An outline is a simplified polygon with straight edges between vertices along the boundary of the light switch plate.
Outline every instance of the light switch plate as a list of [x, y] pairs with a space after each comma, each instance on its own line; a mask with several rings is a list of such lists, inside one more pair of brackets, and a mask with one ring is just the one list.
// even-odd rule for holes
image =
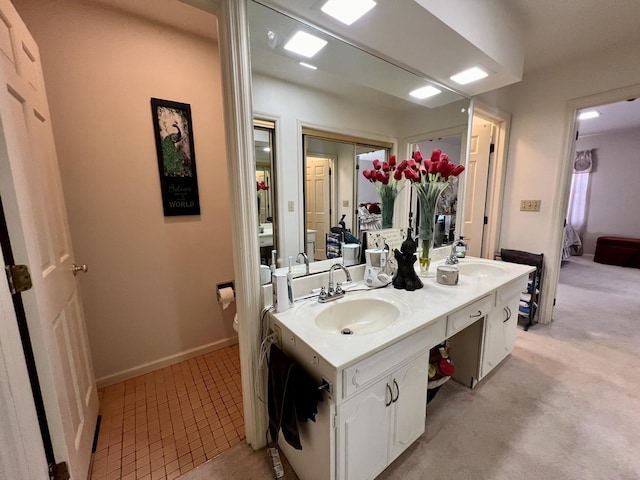
[[540, 208], [541, 200], [521, 200], [520, 205], [520, 211], [536, 212], [540, 212]]

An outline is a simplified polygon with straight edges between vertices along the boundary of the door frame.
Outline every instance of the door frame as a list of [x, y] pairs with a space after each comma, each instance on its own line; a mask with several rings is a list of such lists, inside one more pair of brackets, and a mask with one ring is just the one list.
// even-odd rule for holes
[[[499, 253], [502, 210], [504, 199], [504, 185], [505, 187], [509, 136], [511, 124], [511, 115], [499, 109], [490, 107], [473, 98], [470, 113], [471, 117], [476, 116], [489, 121], [495, 125], [496, 137], [494, 141], [494, 151], [493, 156], [490, 160], [485, 211], [488, 221], [483, 233], [482, 252], [482, 258], [494, 259], [495, 255]], [[472, 126], [471, 120], [468, 126]]]
[[576, 139], [578, 128], [577, 114], [579, 110], [605, 104], [619, 102], [627, 99], [640, 97], [640, 83], [631, 86], [605, 91], [571, 100], [566, 103], [565, 111], [568, 136], [564, 140], [564, 164], [560, 170], [556, 186], [558, 194], [557, 201], [553, 203], [558, 207], [552, 210], [551, 224], [552, 228], [551, 233], [556, 239], [555, 246], [551, 252], [546, 256], [549, 260], [545, 261], [545, 280], [542, 287], [543, 291], [539, 309], [540, 323], [545, 324], [551, 323], [560, 274], [560, 269], [564, 239], [564, 223], [568, 209]]
[[[20, 314], [16, 311], [6, 276], [0, 273], [0, 339], [0, 368], [0, 385], [6, 382], [10, 388], [0, 398], [0, 427], [8, 434], [0, 436], [0, 456], [4, 465], [0, 473], [9, 474], [14, 478], [47, 478], [48, 464], [54, 462], [52, 445], [45, 445], [44, 434], [38, 420], [45, 413], [36, 406], [35, 394], [27, 360], [27, 355], [23, 346], [18, 320]], [[6, 263], [4, 259], [8, 245], [1, 244], [0, 267], [4, 272]], [[4, 211], [0, 206], [1, 221], [5, 222]], [[45, 415], [44, 422], [47, 429]]]

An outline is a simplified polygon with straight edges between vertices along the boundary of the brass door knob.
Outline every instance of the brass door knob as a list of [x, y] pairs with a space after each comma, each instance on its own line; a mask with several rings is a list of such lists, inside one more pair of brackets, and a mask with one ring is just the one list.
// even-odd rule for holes
[[86, 264], [79, 265], [73, 264], [72, 269], [74, 275], [76, 275], [80, 272], [86, 273], [88, 272], [88, 268]]

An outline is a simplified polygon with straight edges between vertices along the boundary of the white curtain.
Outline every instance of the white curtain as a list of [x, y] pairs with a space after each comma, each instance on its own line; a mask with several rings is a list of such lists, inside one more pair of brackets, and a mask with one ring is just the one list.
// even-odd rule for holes
[[581, 151], [577, 151], [574, 163], [574, 172], [572, 178], [567, 218], [568, 230], [572, 233], [572, 237], [579, 237], [574, 241], [568, 242], [567, 236], [565, 231], [565, 248], [574, 245], [578, 245], [586, 227], [588, 212], [587, 198], [589, 186], [590, 174], [592, 163], [592, 150], [585, 150]]
[[592, 150], [585, 150], [581, 151], [577, 151], [574, 163], [574, 171], [571, 186], [568, 213], [568, 223], [580, 234], [582, 234], [586, 225], [588, 211], [587, 198], [592, 160]]

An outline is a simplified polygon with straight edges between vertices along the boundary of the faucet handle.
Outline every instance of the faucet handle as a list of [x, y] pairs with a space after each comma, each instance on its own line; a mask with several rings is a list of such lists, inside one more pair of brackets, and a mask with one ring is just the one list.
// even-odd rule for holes
[[327, 294], [326, 290], [324, 286], [322, 286], [320, 290], [319, 296], [319, 300], [324, 300], [327, 298]]
[[336, 295], [340, 295], [344, 294], [344, 290], [342, 288], [342, 284], [341, 282], [337, 282], [336, 289], [335, 288], [335, 293]]

